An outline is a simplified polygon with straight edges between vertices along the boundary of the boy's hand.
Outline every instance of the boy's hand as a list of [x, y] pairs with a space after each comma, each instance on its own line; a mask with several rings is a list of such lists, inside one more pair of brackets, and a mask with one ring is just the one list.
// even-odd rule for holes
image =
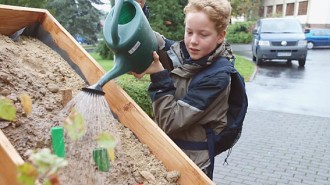
[[131, 74], [136, 78], [140, 79], [141, 78], [146, 74], [153, 74], [164, 70], [164, 68], [161, 63], [159, 59], [159, 56], [158, 55], [154, 50], [153, 55], [153, 60], [154, 60], [150, 66], [149, 66], [147, 70], [140, 74], [134, 73], [136, 72], [132, 72], [129, 74]]

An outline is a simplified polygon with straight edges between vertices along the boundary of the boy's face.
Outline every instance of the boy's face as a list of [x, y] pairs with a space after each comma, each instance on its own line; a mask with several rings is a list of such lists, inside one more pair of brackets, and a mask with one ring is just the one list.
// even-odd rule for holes
[[215, 25], [208, 17], [204, 12], [190, 12], [186, 14], [185, 21], [185, 32], [184, 41], [191, 58], [194, 60], [197, 60], [207, 55], [215, 49], [218, 45], [224, 41], [225, 36], [226, 32], [224, 31], [218, 33], [215, 27]]

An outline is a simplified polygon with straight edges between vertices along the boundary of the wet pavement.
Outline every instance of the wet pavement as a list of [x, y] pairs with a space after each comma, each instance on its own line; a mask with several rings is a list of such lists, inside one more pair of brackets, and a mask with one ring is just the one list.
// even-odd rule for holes
[[[304, 68], [300, 68], [297, 61], [292, 61], [292, 65], [288, 65], [285, 61], [270, 62], [266, 62], [262, 65], [258, 66], [257, 72], [253, 81], [247, 84], [247, 91], [249, 99], [249, 107], [264, 110], [270, 110], [309, 115], [326, 117], [330, 117], [330, 59], [329, 57], [330, 49], [317, 49], [315, 50], [310, 50], [309, 49], [305, 67]], [[238, 53], [245, 56], [251, 60], [251, 47], [246, 45], [239, 45], [237, 49]]]
[[[284, 62], [269, 63], [259, 66], [255, 78], [246, 84], [249, 101], [249, 107], [244, 124], [242, 135], [240, 139], [233, 149], [228, 159], [229, 165], [222, 165], [228, 153], [226, 152], [216, 157], [216, 161], [213, 181], [218, 185], [259, 185], [299, 184], [314, 185], [326, 185], [330, 184], [330, 100], [330, 87], [329, 83], [330, 75], [330, 61], [327, 56], [330, 50], [324, 49], [322, 50], [309, 50], [305, 68], [298, 68], [298, 61], [292, 61], [292, 65], [288, 65]], [[241, 55], [251, 60], [250, 49], [248, 45], [239, 45], [232, 48]]]
[[330, 134], [330, 118], [280, 112], [250, 109], [247, 114], [243, 131], [241, 138], [233, 148], [228, 160], [228, 165], [222, 165], [227, 154], [226, 152], [216, 157], [214, 176], [214, 182], [218, 185], [301, 185], [330, 185], [330, 146], [329, 142]]

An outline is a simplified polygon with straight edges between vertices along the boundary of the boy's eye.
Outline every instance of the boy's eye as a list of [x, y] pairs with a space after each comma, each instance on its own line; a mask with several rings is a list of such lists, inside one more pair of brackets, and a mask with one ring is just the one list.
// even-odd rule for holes
[[210, 34], [204, 33], [199, 34], [203, 37], [206, 37]]

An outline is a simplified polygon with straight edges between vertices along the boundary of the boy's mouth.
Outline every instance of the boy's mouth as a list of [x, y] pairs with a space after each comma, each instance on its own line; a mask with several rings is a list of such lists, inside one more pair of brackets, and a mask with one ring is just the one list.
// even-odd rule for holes
[[195, 53], [199, 51], [198, 49], [194, 48], [189, 48], [190, 51]]

